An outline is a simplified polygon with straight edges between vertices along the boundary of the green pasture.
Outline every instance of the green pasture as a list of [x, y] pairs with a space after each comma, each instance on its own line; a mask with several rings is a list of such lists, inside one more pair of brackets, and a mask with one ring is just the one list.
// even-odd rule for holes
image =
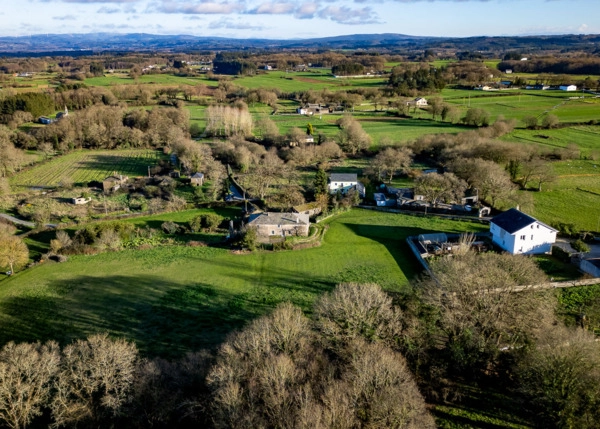
[[11, 341], [57, 340], [63, 343], [98, 332], [108, 332], [112, 335], [134, 340], [146, 355], [179, 356], [190, 350], [216, 346], [231, 332], [283, 301], [291, 301], [309, 312], [315, 297], [331, 289], [339, 282], [377, 282], [389, 291], [402, 291], [418, 272], [415, 261], [405, 242], [406, 236], [435, 231], [453, 232], [484, 229], [483, 225], [428, 218], [422, 218], [356, 209], [331, 219], [321, 247], [293, 251], [265, 252], [237, 255], [224, 248], [174, 246], [143, 250], [128, 250], [91, 256], [74, 256], [62, 264], [45, 263], [0, 281], [0, 343]]
[[95, 151], [83, 150], [70, 153], [66, 155], [57, 157], [42, 164], [30, 168], [13, 175], [9, 181], [14, 191], [20, 188], [39, 187], [50, 187], [57, 186], [64, 178], [69, 178], [76, 184], [86, 184], [91, 181], [100, 181], [113, 173], [131, 176], [143, 176], [148, 174], [148, 167], [156, 165], [159, 159], [164, 157], [161, 152], [149, 150], [139, 150]]
[[502, 137], [503, 140], [512, 141], [519, 143], [530, 144], [536, 144], [543, 148], [549, 149], [558, 148], [563, 148], [570, 144], [576, 144], [581, 150], [583, 155], [588, 155], [596, 151], [600, 151], [600, 126], [584, 125], [575, 126], [556, 129], [538, 130], [516, 129], [512, 132]]
[[165, 85], [196, 85], [200, 82], [207, 84], [208, 80], [203, 77], [182, 77], [169, 74], [147, 74], [141, 75], [136, 79], [131, 78], [127, 73], [112, 73], [102, 76], [89, 78], [85, 79], [84, 83], [89, 86], [107, 86], [116, 85], [139, 84], [146, 84], [150, 85], [154, 84]]
[[591, 160], [571, 160], [552, 163], [557, 178], [555, 182], [543, 186], [543, 192], [530, 191], [534, 199], [534, 216], [546, 223], [555, 224], [560, 222], [573, 224], [581, 230], [598, 231], [600, 215], [600, 162]]

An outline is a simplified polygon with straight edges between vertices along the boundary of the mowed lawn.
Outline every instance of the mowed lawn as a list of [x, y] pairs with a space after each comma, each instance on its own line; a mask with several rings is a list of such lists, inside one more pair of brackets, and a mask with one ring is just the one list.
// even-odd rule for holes
[[402, 291], [420, 271], [405, 242], [406, 236], [435, 231], [453, 232], [484, 229], [483, 225], [384, 213], [356, 209], [331, 219], [322, 246], [309, 249], [279, 252], [259, 252], [243, 255], [232, 254], [228, 249], [175, 246], [143, 250], [129, 250], [92, 256], [77, 256], [62, 264], [45, 263], [0, 281], [0, 343], [54, 339], [63, 343], [98, 332], [105, 332], [135, 341], [144, 353], [150, 356], [177, 356], [189, 351], [219, 345], [228, 333], [284, 301], [291, 301], [309, 312], [315, 298], [341, 282], [377, 282], [389, 291]]

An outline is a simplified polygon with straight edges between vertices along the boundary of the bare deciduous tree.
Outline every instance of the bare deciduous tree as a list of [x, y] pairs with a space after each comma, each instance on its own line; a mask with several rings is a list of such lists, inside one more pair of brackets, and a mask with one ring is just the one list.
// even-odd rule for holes
[[60, 352], [57, 343], [51, 342], [43, 345], [39, 343], [27, 344], [29, 343], [16, 344], [11, 342], [4, 346], [0, 353], [0, 419], [9, 427], [13, 429], [19, 429], [27, 427], [34, 418], [41, 415], [49, 400], [51, 392], [53, 380], [59, 368]]
[[51, 404], [52, 414], [56, 427], [67, 425], [72, 426], [91, 422], [97, 425], [105, 418], [113, 418], [119, 415], [129, 399], [133, 382], [138, 355], [135, 345], [124, 340], [110, 340], [107, 334], [90, 336], [87, 340], [79, 340], [63, 349], [61, 366], [55, 385], [55, 393]]

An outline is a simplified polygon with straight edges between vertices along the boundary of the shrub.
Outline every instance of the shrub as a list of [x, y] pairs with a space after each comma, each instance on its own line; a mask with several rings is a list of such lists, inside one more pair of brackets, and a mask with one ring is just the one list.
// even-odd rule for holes
[[167, 234], [175, 234], [179, 232], [180, 231], [180, 227], [174, 222], [170, 221], [165, 221], [161, 226], [162, 230]]
[[571, 242], [571, 246], [576, 250], [583, 253], [591, 251], [590, 250], [590, 248], [583, 240], [579, 239], [572, 243]]

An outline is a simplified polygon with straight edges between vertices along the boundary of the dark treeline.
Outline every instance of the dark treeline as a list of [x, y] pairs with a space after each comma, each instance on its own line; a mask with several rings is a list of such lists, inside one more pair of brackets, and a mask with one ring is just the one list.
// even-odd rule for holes
[[510, 60], [500, 62], [497, 66], [499, 70], [511, 69], [515, 72], [520, 73], [540, 73], [571, 74], [594, 75], [600, 74], [600, 58], [592, 57], [558, 58], [551, 57], [547, 58], [528, 59], [527, 61], [520, 61]]

